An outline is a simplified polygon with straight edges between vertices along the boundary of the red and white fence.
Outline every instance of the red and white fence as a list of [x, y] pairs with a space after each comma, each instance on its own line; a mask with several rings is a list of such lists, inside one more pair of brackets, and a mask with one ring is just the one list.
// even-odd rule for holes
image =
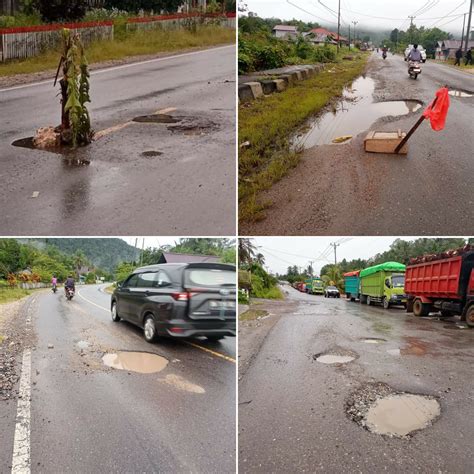
[[93, 41], [107, 39], [113, 39], [114, 31], [113, 21], [104, 21], [102, 22], [90, 22], [63, 24], [41, 25], [37, 26], [9, 28], [0, 29], [0, 61], [5, 61], [11, 59], [22, 59], [35, 56], [46, 50], [57, 47], [61, 39], [61, 30], [66, 27], [73, 32], [79, 34], [84, 44], [88, 44]]
[[172, 15], [162, 15], [139, 18], [132, 18], [128, 20], [126, 25], [127, 31], [134, 30], [148, 30], [158, 28], [169, 30], [172, 29], [178, 29], [188, 24], [192, 21], [203, 24], [216, 23], [223, 27], [236, 28], [236, 13], [230, 13], [203, 14], [197, 13], [183, 13]]
[[[22, 59], [35, 56], [46, 50], [57, 47], [61, 39], [61, 29], [66, 28], [80, 35], [82, 40], [86, 45], [94, 41], [114, 38], [114, 25], [112, 21], [104, 21], [100, 22], [90, 22], [33, 26], [0, 29], [0, 62], [12, 59]], [[236, 28], [236, 13], [215, 14], [183, 13], [184, 14], [166, 15], [129, 19], [126, 25], [127, 31], [152, 29], [156, 28], [171, 29], [178, 29], [183, 27], [192, 20], [204, 24], [215, 23], [225, 27]]]

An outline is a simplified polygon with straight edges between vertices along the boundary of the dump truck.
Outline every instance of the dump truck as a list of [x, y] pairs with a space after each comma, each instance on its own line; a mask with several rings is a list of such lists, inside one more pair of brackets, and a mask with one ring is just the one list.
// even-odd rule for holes
[[386, 310], [393, 305], [401, 305], [406, 306], [407, 300], [404, 289], [405, 271], [405, 265], [397, 262], [386, 262], [381, 264], [369, 267], [360, 271], [360, 302], [370, 305], [373, 303], [381, 303]]
[[322, 279], [318, 277], [314, 277], [312, 280], [312, 288], [311, 290], [312, 294], [324, 294], [324, 283]]
[[308, 293], [312, 293], [312, 279], [310, 278], [305, 280], [305, 292]]
[[408, 296], [407, 311], [412, 312], [416, 317], [425, 316], [434, 311], [440, 311], [442, 316], [449, 317], [459, 315], [464, 322], [470, 327], [474, 327], [474, 252], [472, 248], [462, 254], [446, 258], [435, 258], [429, 261], [407, 265], [406, 269], [405, 290]]
[[347, 299], [350, 299], [350, 301], [354, 301], [360, 298], [360, 270], [355, 271], [344, 273], [344, 279], [345, 289], [344, 289]]

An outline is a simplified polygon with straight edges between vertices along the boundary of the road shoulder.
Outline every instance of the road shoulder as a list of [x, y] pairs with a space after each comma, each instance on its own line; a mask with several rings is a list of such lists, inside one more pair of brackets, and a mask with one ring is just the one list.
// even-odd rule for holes
[[285, 300], [252, 299], [252, 300], [246, 311], [239, 315], [239, 320], [238, 341], [239, 345], [238, 358], [239, 380], [242, 380], [253, 361], [258, 354], [265, 340], [282, 315], [295, 310], [297, 303], [286, 298], [288, 293], [282, 289], [282, 291], [285, 296]]

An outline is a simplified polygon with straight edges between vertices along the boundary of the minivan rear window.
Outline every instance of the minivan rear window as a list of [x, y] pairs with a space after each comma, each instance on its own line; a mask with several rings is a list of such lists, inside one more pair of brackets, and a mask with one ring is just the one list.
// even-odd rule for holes
[[185, 280], [187, 285], [203, 287], [207, 287], [236, 286], [236, 272], [227, 270], [207, 268], [197, 268], [186, 270]]

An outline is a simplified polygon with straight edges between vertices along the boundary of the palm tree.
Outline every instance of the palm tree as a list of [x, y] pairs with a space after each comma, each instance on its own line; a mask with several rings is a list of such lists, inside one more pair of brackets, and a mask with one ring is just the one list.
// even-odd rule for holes
[[258, 253], [255, 258], [255, 262], [259, 264], [262, 268], [265, 262], [265, 258], [263, 254], [259, 253]]
[[240, 238], [238, 241], [238, 253], [239, 265], [244, 265], [246, 264], [251, 265], [253, 259], [255, 255], [257, 249], [255, 245], [253, 244], [252, 239], [246, 238]]

